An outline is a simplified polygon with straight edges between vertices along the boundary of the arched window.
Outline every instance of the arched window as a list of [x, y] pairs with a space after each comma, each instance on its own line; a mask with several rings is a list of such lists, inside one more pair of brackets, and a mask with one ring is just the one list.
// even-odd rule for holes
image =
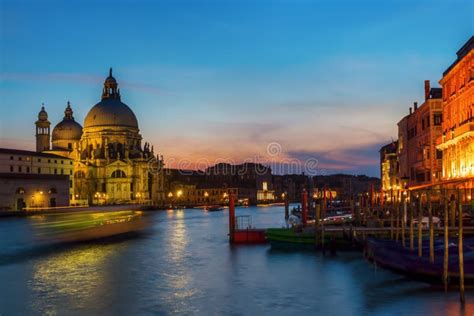
[[82, 171], [78, 171], [74, 173], [74, 178], [80, 179], [85, 178], [85, 173]]
[[125, 178], [126, 176], [125, 172], [121, 170], [116, 170], [112, 173], [111, 177], [114, 178]]
[[18, 189], [17, 187], [16, 194], [25, 194], [25, 189], [23, 187], [19, 187]]

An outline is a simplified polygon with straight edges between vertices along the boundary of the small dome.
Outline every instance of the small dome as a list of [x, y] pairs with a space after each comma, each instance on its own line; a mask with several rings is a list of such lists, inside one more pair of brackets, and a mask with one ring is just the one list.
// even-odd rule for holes
[[68, 100], [67, 105], [65, 111], [65, 115], [62, 121], [57, 124], [54, 128], [52, 134], [52, 141], [63, 140], [80, 140], [82, 133], [82, 126], [74, 120], [73, 113], [71, 106]]
[[59, 122], [54, 128], [52, 134], [52, 141], [63, 140], [80, 140], [82, 133], [82, 126], [74, 120], [67, 119], [63, 119], [63, 121]]
[[106, 78], [105, 83], [107, 84], [111, 84], [111, 83], [115, 84], [117, 83], [116, 79], [112, 76], [110, 76]]
[[45, 112], [45, 108], [46, 107], [42, 106], [41, 110], [38, 114], [38, 120], [41, 121], [47, 121], [48, 119], [48, 115], [46, 111]]
[[94, 106], [89, 112], [86, 117], [84, 123], [85, 128], [89, 127], [98, 126], [123, 126], [135, 128], [138, 128], [138, 123], [135, 115], [131, 109], [125, 104], [120, 101], [120, 99], [106, 98], [101, 101]]

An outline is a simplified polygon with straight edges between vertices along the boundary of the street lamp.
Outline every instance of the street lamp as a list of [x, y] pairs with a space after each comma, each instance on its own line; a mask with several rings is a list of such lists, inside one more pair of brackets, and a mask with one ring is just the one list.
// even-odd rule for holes
[[169, 192], [167, 196], [168, 196], [169, 203], [169, 207], [172, 208], [173, 208], [172, 202], [173, 194], [172, 192]]
[[177, 203], [179, 207], [180, 202], [179, 200], [182, 195], [183, 195], [183, 191], [182, 190], [178, 190], [176, 194], [177, 198]]
[[95, 197], [97, 201], [96, 200], [96, 205], [100, 204], [99, 203], [99, 201], [100, 193], [98, 192], [96, 192], [94, 196]]
[[206, 206], [208, 204], [209, 198], [209, 194], [206, 190], [204, 193], [205, 200]]

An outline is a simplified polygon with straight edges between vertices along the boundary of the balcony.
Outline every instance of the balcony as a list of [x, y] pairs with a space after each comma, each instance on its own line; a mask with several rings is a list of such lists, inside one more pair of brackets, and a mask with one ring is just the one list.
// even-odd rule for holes
[[443, 150], [449, 147], [450, 146], [455, 145], [460, 141], [468, 137], [474, 137], [474, 121], [470, 120], [469, 120], [465, 123], [454, 130], [453, 136], [450, 140], [446, 136], [447, 140], [443, 143], [440, 143], [437, 147], [438, 149]]

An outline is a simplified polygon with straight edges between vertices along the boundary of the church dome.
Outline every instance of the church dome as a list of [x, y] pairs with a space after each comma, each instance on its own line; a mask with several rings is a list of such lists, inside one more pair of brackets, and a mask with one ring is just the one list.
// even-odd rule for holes
[[113, 99], [107, 98], [98, 103], [90, 110], [85, 119], [84, 123], [84, 127], [103, 126], [112, 126], [110, 125], [138, 128], [138, 123], [135, 115], [131, 109], [127, 105], [123, 103], [118, 99]]
[[56, 125], [53, 130], [52, 135], [52, 141], [63, 140], [80, 140], [82, 133], [82, 126], [74, 120], [73, 113], [69, 101], [68, 103], [63, 120]]
[[136, 116], [128, 106], [120, 100], [120, 91], [117, 87], [118, 85], [115, 79], [112, 75], [112, 69], [110, 69], [109, 77], [106, 78], [104, 85], [102, 96], [102, 100], [93, 107], [86, 116], [84, 123], [84, 127], [109, 126], [122, 126], [136, 128], [138, 129], [138, 124]]

